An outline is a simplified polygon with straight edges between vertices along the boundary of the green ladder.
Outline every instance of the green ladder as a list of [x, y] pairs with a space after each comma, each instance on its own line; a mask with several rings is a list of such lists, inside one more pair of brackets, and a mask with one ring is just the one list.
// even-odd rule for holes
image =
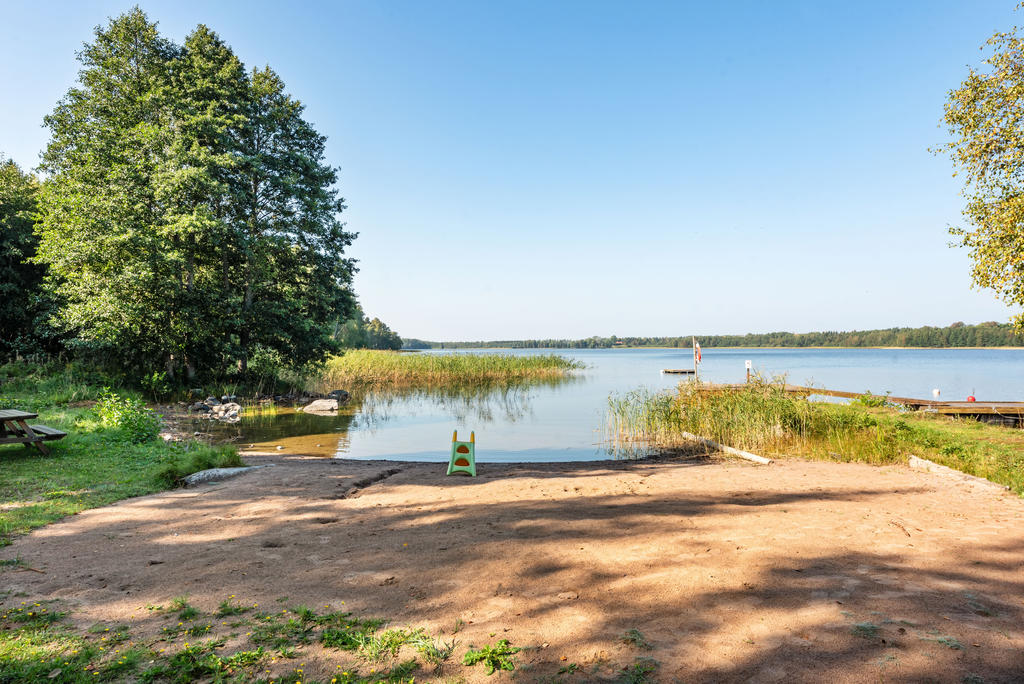
[[447, 475], [451, 475], [455, 473], [463, 473], [475, 477], [476, 475], [475, 458], [475, 433], [471, 431], [471, 437], [469, 442], [458, 442], [457, 429], [453, 434], [449, 464], [447, 471]]

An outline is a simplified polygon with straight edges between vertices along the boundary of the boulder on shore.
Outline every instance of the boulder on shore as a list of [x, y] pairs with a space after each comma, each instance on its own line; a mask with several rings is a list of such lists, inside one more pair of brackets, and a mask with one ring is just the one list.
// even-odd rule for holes
[[240, 415], [244, 409], [240, 404], [230, 402], [212, 407], [210, 411], [210, 417], [224, 422], [238, 422], [240, 419]]
[[301, 409], [304, 412], [318, 414], [333, 414], [338, 410], [339, 406], [338, 399], [320, 399], [312, 402]]

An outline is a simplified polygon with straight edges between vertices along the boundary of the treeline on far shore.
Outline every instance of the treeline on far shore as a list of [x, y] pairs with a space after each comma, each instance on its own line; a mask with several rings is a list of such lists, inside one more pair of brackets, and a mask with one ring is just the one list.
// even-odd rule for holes
[[[969, 325], [962, 322], [957, 322], [945, 327], [893, 328], [862, 331], [832, 331], [801, 333], [782, 332], [754, 333], [743, 335], [697, 335], [698, 342], [705, 347], [997, 347], [1024, 346], [1024, 334], [1012, 325], [992, 322]], [[520, 348], [602, 348], [625, 347], [663, 347], [688, 348], [692, 346], [693, 335], [670, 337], [620, 337], [613, 335], [609, 337], [594, 336], [583, 339], [544, 339], [461, 342], [434, 342], [408, 338], [403, 340], [405, 349]]]

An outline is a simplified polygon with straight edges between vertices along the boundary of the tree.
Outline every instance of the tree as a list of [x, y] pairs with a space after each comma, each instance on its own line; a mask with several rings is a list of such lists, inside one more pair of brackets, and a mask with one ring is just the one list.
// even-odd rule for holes
[[286, 94], [283, 82], [269, 67], [251, 73], [244, 125], [239, 131], [239, 168], [232, 178], [232, 198], [228, 218], [239, 240], [238, 278], [241, 297], [238, 307], [238, 360], [243, 372], [254, 345], [281, 350], [297, 364], [315, 360], [331, 347], [331, 320], [347, 319], [356, 310], [350, 282], [356, 269], [353, 260], [343, 258], [344, 250], [355, 238], [336, 217], [346, 208], [335, 187], [338, 172], [324, 162], [326, 139], [302, 118], [303, 105]]
[[261, 350], [278, 354], [294, 367], [318, 360], [333, 348], [332, 321], [349, 317], [355, 304], [350, 285], [355, 263], [343, 256], [354, 237], [336, 217], [345, 207], [335, 187], [337, 171], [325, 163], [326, 140], [302, 116], [303, 106], [286, 92], [283, 81], [269, 68], [250, 72], [212, 30], [199, 25], [180, 47], [162, 38], [143, 12], [137, 8], [96, 29], [95, 39], [78, 54], [83, 66], [79, 80], [46, 120], [52, 136], [41, 166], [50, 175], [42, 192], [39, 261], [49, 267], [48, 287], [64, 301], [57, 320], [82, 345], [105, 351], [124, 365], [148, 372], [155, 366], [191, 379], [201, 367], [208, 375], [232, 367], [245, 375], [251, 355]]
[[335, 338], [341, 348], [358, 349], [398, 350], [403, 347], [403, 339], [378, 318], [368, 319], [357, 303], [354, 315], [338, 326], [335, 334]]
[[[963, 194], [967, 201], [963, 214], [969, 228], [952, 228], [950, 232], [959, 238], [959, 244], [970, 250], [973, 283], [979, 287], [992, 289], [1009, 306], [1024, 306], [1024, 40], [1015, 26], [1010, 32], [995, 33], [986, 43], [992, 52], [981, 69], [971, 69], [967, 78], [950, 93], [945, 107], [944, 120], [953, 139], [941, 149], [949, 153], [959, 173], [963, 173], [965, 184]], [[1024, 327], [1024, 313], [1013, 318], [1019, 329]]]
[[42, 307], [39, 291], [44, 271], [42, 267], [27, 261], [34, 256], [38, 242], [33, 232], [39, 185], [35, 177], [22, 171], [14, 161], [0, 157], [0, 353], [29, 352], [39, 348], [38, 318]]
[[174, 321], [167, 304], [176, 299], [170, 291], [176, 262], [163, 233], [168, 207], [157, 198], [156, 179], [172, 127], [164, 101], [170, 93], [169, 64], [178, 50], [158, 35], [155, 25], [138, 8], [96, 29], [96, 38], [77, 55], [83, 66], [77, 86], [70, 89], [45, 122], [52, 134], [41, 168], [50, 175], [41, 195], [40, 243], [37, 260], [49, 266], [48, 285], [63, 301], [56, 322], [73, 334], [80, 345], [114, 352], [129, 365], [162, 357], [170, 365], [178, 344], [170, 332]]

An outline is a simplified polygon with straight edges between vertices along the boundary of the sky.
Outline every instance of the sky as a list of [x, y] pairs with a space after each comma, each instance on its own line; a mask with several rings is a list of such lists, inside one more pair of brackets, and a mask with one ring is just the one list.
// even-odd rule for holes
[[[967, 251], [949, 246], [948, 226], [960, 225], [963, 199], [949, 158], [928, 151], [948, 140], [940, 121], [946, 96], [985, 55], [978, 49], [991, 34], [1019, 23], [1014, 0], [863, 2], [621, 2], [479, 1], [195, 2], [138, 2], [165, 36], [179, 42], [200, 22], [219, 33], [249, 68], [269, 65], [280, 74], [318, 131], [328, 137], [328, 162], [340, 168], [339, 185], [348, 207], [342, 217], [359, 236], [348, 253], [360, 261], [354, 287], [365, 310], [404, 336], [438, 341], [868, 329], [1007, 319], [1013, 313], [989, 292], [972, 289]], [[49, 137], [41, 122], [77, 78], [76, 52], [99, 24], [131, 8], [135, 2], [0, 2], [0, 152], [33, 169]]]

